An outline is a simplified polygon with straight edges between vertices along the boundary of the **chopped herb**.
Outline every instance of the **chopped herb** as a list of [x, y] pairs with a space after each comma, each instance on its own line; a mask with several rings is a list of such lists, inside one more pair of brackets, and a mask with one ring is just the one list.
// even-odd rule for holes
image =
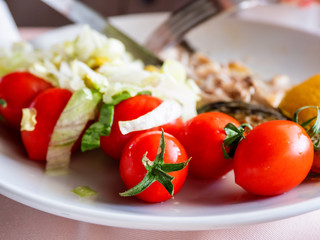
[[96, 196], [97, 195], [97, 191], [94, 190], [87, 186], [79, 186], [75, 188], [71, 191], [74, 193], [79, 196], [83, 198], [91, 198]]

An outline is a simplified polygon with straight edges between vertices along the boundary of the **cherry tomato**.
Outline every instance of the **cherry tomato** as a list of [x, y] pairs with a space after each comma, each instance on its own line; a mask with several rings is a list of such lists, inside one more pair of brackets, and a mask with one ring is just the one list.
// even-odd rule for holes
[[[120, 160], [121, 155], [123, 149], [130, 139], [143, 131], [132, 132], [128, 134], [124, 135], [120, 132], [118, 122], [121, 121], [132, 120], [137, 118], [151, 111], [160, 105], [162, 101], [155, 97], [147, 95], [137, 95], [121, 102], [115, 106], [114, 113], [114, 118], [112, 127], [109, 136], [104, 136], [100, 138], [100, 145], [102, 149], [106, 154], [114, 159]], [[159, 127], [153, 128], [153, 130], [160, 130], [162, 127], [164, 131], [174, 135], [178, 133], [180, 128], [183, 124], [183, 123], [180, 117], [174, 121], [163, 126]]]
[[57, 88], [53, 88], [45, 91], [38, 95], [32, 102], [28, 108], [34, 108], [36, 111], [36, 122], [37, 122], [33, 131], [27, 131], [25, 130], [21, 131], [22, 140], [27, 151], [29, 158], [33, 160], [46, 160], [46, 156], [51, 136], [56, 123], [69, 100], [72, 94], [69, 90]]
[[[157, 154], [161, 133], [160, 131], [148, 131], [134, 136], [128, 143], [124, 149], [120, 162], [120, 171], [121, 177], [128, 190], [140, 183], [145, 176], [147, 171], [141, 160], [146, 152], [148, 158], [152, 161], [154, 160]], [[165, 148], [163, 162], [169, 164], [173, 164], [187, 162], [188, 158], [184, 148], [176, 138], [169, 134], [165, 133], [164, 136], [165, 144]], [[148, 202], [161, 202], [170, 199], [171, 195], [167, 191], [163, 185], [156, 181], [155, 181], [145, 190], [137, 195], [135, 196], [138, 198]], [[187, 166], [181, 170], [168, 173], [175, 178], [172, 181], [174, 188], [174, 194], [178, 193], [184, 184], [188, 170], [188, 166]]]
[[234, 170], [236, 183], [251, 193], [259, 195], [277, 195], [286, 192], [295, 187], [303, 181], [309, 172], [312, 165], [314, 154], [313, 144], [306, 132], [301, 126], [293, 122], [284, 120], [276, 120], [260, 124], [248, 133], [245, 139], [240, 142], [236, 150], [234, 157]]
[[311, 170], [312, 172], [316, 173], [320, 173], [320, 150], [315, 150], [314, 153], [314, 157], [313, 164]]
[[206, 112], [198, 115], [185, 123], [185, 127], [180, 139], [188, 154], [192, 159], [189, 170], [192, 175], [198, 178], [214, 180], [224, 175], [232, 169], [233, 165], [232, 159], [225, 159], [223, 155], [222, 146], [223, 141], [226, 135], [224, 128], [228, 123], [232, 123], [238, 127], [240, 124], [237, 120], [223, 113], [217, 112]]
[[[316, 173], [320, 173], [320, 150], [319, 150], [315, 148], [314, 149], [314, 157], [312, 166], [311, 171], [311, 172]], [[319, 143], [318, 146], [319, 148]]]
[[0, 80], [0, 98], [6, 102], [0, 106], [0, 113], [9, 125], [15, 128], [20, 128], [20, 123], [22, 115], [22, 108], [28, 107], [32, 100], [40, 93], [49, 88], [53, 87], [51, 84], [42, 79], [27, 72], [15, 72], [3, 76]]

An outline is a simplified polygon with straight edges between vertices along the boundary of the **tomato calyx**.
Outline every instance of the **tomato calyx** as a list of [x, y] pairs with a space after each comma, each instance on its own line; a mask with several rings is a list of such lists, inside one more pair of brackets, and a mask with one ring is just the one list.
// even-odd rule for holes
[[[311, 139], [313, 143], [315, 150], [320, 150], [319, 144], [320, 140], [320, 111], [318, 106], [306, 106], [299, 108], [294, 114], [292, 120], [300, 125], [304, 128]], [[312, 108], [318, 110], [317, 111], [317, 116], [313, 117], [302, 123], [299, 123], [299, 121], [298, 116], [301, 111]], [[310, 126], [309, 128], [310, 124], [315, 120], [311, 127]]]
[[137, 95], [145, 95], [152, 96], [152, 92], [148, 90], [144, 90], [139, 92], [138, 91]]
[[[3, 108], [7, 107], [7, 102], [3, 99], [0, 98], [0, 106], [5, 107]], [[2, 122], [6, 122], [5, 118], [0, 114], [0, 121]]]
[[[245, 138], [244, 133], [246, 132], [246, 128], [252, 129], [252, 127], [251, 125], [246, 123], [242, 124], [238, 127], [231, 123], [228, 123], [225, 127], [224, 129], [226, 134], [227, 135], [223, 141], [222, 146], [223, 154], [225, 158], [225, 159], [229, 159], [233, 158], [234, 155], [237, 147], [241, 140]], [[227, 152], [226, 148], [229, 148], [229, 152]]]
[[166, 164], [163, 160], [165, 148], [164, 131], [162, 131], [161, 137], [159, 143], [158, 152], [153, 162], [147, 156], [147, 151], [144, 155], [142, 159], [142, 163], [147, 171], [145, 176], [142, 181], [135, 186], [124, 192], [119, 195], [124, 197], [137, 195], [147, 189], [153, 182], [157, 181], [162, 184], [171, 196], [173, 198], [174, 191], [174, 187], [172, 182], [174, 178], [170, 175], [168, 173], [181, 170], [185, 168], [188, 164], [191, 159], [190, 157], [186, 162], [173, 164]]
[[5, 107], [7, 107], [7, 103], [4, 99], [0, 98], [0, 106]]

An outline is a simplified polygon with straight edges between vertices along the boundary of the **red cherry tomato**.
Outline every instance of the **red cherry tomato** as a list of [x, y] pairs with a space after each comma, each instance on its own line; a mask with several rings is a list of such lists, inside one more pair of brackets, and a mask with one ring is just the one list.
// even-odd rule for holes
[[306, 132], [301, 126], [293, 122], [284, 120], [277, 120], [264, 123], [259, 125], [247, 134], [246, 138], [239, 143], [234, 156], [234, 170], [236, 183], [251, 193], [259, 195], [277, 195], [288, 191], [295, 187], [303, 181], [309, 172], [312, 165], [314, 154], [313, 144]]
[[[121, 177], [127, 189], [129, 189], [140, 183], [145, 176], [147, 172], [142, 162], [143, 155], [147, 152], [147, 156], [152, 162], [156, 156], [161, 135], [161, 131], [148, 131], [135, 136], [129, 142], [124, 149], [120, 162], [120, 171]], [[169, 164], [182, 163], [187, 161], [188, 159], [185, 149], [177, 139], [171, 135], [164, 133], [165, 145], [165, 149], [163, 162]], [[157, 181], [151, 184], [147, 189], [135, 196], [138, 198], [148, 202], [161, 202], [172, 198], [165, 188]], [[168, 174], [174, 177], [172, 182], [174, 187], [174, 194], [178, 193], [184, 184], [188, 170], [188, 165], [184, 169], [170, 173]]]
[[42, 79], [27, 72], [15, 72], [3, 76], [0, 80], [0, 99], [4, 100], [5, 104], [0, 106], [0, 113], [9, 125], [15, 128], [20, 128], [20, 123], [22, 115], [22, 108], [28, 107], [32, 100], [40, 93], [49, 88], [53, 87], [51, 84]]
[[34, 131], [27, 131], [25, 130], [21, 131], [21, 134], [24, 145], [28, 153], [29, 158], [33, 160], [46, 160], [46, 156], [50, 139], [55, 125], [59, 118], [62, 112], [69, 100], [72, 94], [69, 90], [57, 88], [53, 88], [45, 91], [38, 95], [32, 102], [28, 108], [34, 108], [36, 111], [36, 123]]
[[314, 153], [314, 158], [312, 167], [311, 171], [315, 173], [320, 173], [320, 150], [315, 150]]
[[223, 155], [222, 146], [223, 141], [226, 135], [224, 128], [228, 123], [232, 123], [238, 127], [240, 124], [237, 120], [223, 113], [215, 112], [209, 112], [200, 114], [186, 122], [185, 127], [180, 139], [188, 154], [192, 158], [189, 169], [190, 173], [197, 178], [214, 180], [224, 175], [232, 169], [233, 165], [232, 159], [225, 159]]
[[[124, 135], [120, 131], [118, 122], [121, 121], [133, 120], [151, 111], [160, 105], [162, 101], [158, 98], [147, 95], [139, 95], [125, 100], [116, 105], [114, 111], [114, 119], [112, 127], [109, 136], [104, 136], [100, 138], [100, 145], [103, 151], [109, 156], [115, 159], [119, 160], [121, 156], [123, 149], [130, 139], [143, 131], [134, 132]], [[183, 124], [181, 118], [176, 119], [176, 120], [161, 127], [152, 128], [155, 130], [159, 130], [162, 128], [166, 132], [174, 135], [178, 133], [180, 128]]]

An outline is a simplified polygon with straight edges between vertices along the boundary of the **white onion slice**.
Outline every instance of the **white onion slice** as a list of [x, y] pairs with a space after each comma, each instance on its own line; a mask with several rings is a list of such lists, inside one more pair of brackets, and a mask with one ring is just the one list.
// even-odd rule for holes
[[133, 132], [138, 131], [145, 130], [160, 126], [168, 123], [178, 118], [182, 115], [182, 108], [180, 104], [176, 101], [172, 100], [164, 100], [158, 107], [144, 115], [143, 115], [136, 119], [127, 121], [119, 121], [119, 126], [120, 130], [123, 135]]

